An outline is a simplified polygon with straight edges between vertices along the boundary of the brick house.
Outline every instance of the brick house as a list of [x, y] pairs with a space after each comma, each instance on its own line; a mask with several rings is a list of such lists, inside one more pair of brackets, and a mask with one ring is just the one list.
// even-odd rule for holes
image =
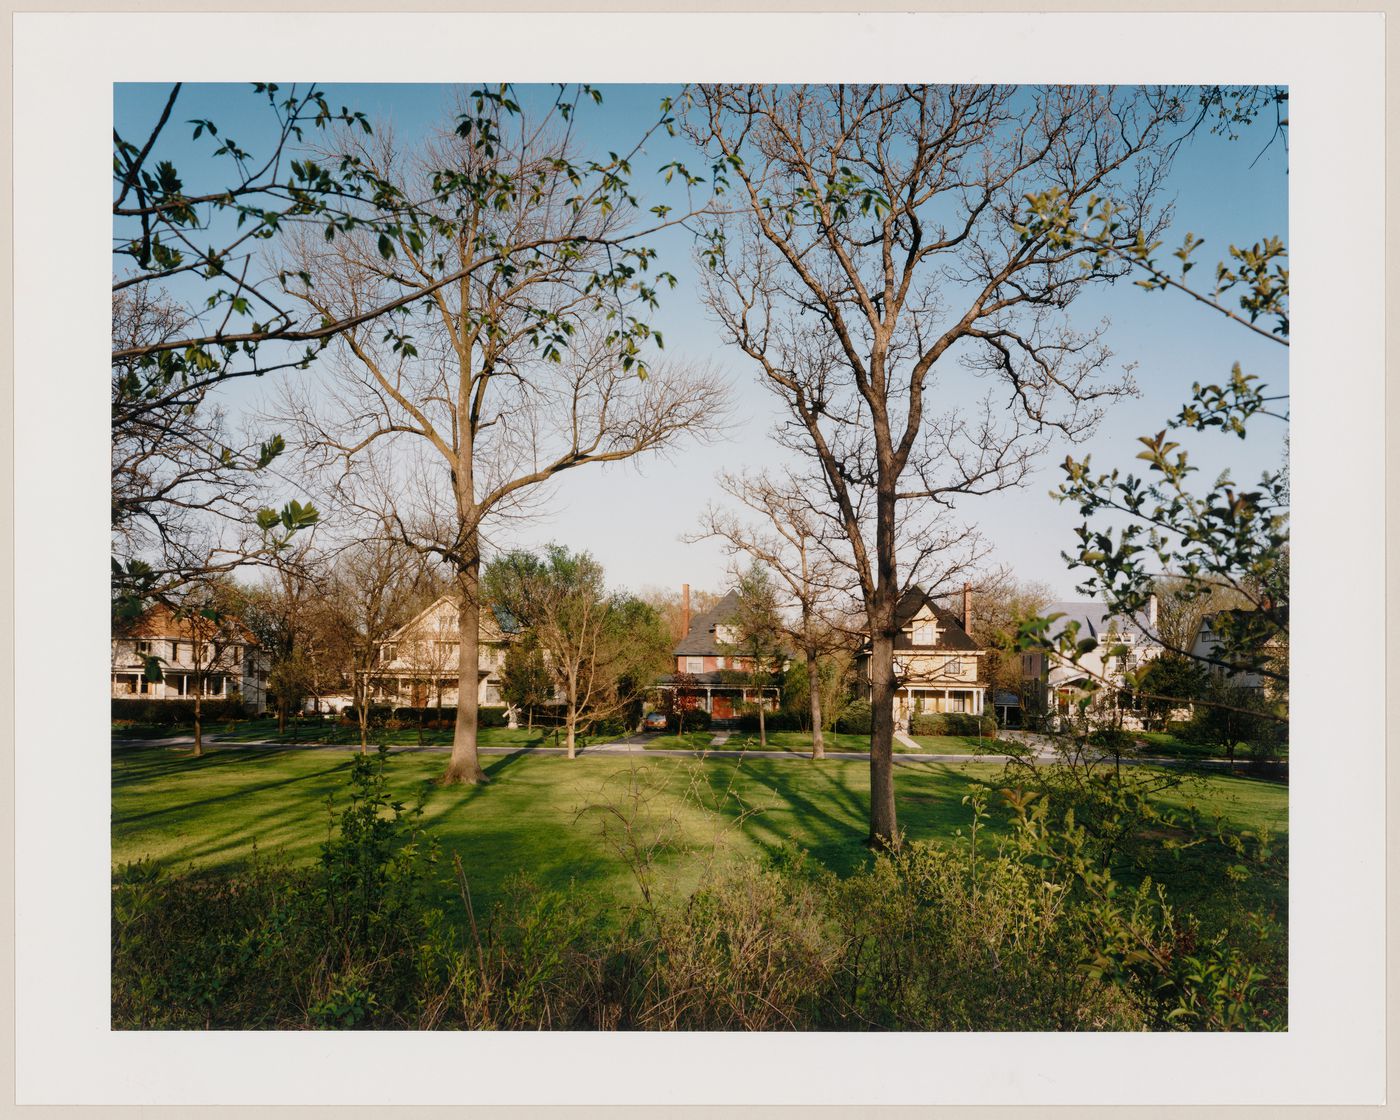
[[[155, 605], [134, 620], [116, 627], [112, 636], [111, 695], [114, 699], [193, 700], [201, 671], [204, 675], [203, 698], [228, 699], [236, 695], [255, 712], [265, 711], [269, 660], [252, 633], [236, 618], [217, 628], [207, 619], [181, 617], [164, 605]], [[145, 680], [146, 659], [150, 657], [160, 658], [163, 680], [155, 682]]]
[[678, 683], [693, 687], [698, 707], [709, 713], [713, 721], [723, 722], [734, 719], [745, 709], [762, 702], [767, 711], [777, 710], [781, 693], [777, 686], [755, 687], [745, 679], [754, 669], [753, 659], [736, 655], [732, 646], [739, 638], [730, 621], [739, 608], [738, 592], [730, 591], [711, 610], [690, 619], [688, 586], [684, 591], [685, 634], [673, 651], [675, 662], [674, 673], [661, 677], [657, 682], [665, 704], [670, 704]]

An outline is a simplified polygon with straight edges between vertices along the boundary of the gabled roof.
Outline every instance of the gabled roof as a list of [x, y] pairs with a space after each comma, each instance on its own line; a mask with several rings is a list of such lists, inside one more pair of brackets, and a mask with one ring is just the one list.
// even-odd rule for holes
[[1097, 601], [1062, 601], [1048, 604], [1040, 613], [1044, 616], [1058, 614], [1062, 616], [1053, 622], [1051, 628], [1052, 634], [1058, 636], [1071, 621], [1079, 623], [1079, 635], [1081, 639], [1088, 637], [1099, 638], [1114, 629], [1121, 636], [1131, 635], [1136, 639], [1154, 640], [1147, 629], [1146, 619], [1141, 616], [1132, 617], [1112, 614], [1107, 606]]
[[[114, 625], [112, 636], [127, 639], [161, 639], [194, 640], [193, 620], [180, 616], [163, 604], [155, 604], [134, 619]], [[236, 616], [228, 615], [228, 619], [232, 624], [242, 642], [255, 646], [259, 644], [251, 631]]]
[[716, 627], [723, 624], [738, 611], [740, 600], [738, 593], [731, 590], [709, 611], [694, 618], [687, 633], [673, 651], [675, 656], [718, 656], [726, 653], [715, 632]]
[[[981, 647], [965, 631], [958, 617], [952, 612], [938, 604], [920, 587], [911, 587], [904, 592], [896, 606], [895, 621], [899, 631], [894, 642], [894, 650], [941, 649], [967, 651], [980, 651]], [[932, 647], [914, 644], [908, 630], [917, 616], [922, 612], [926, 605], [937, 622], [938, 630], [937, 644]]]
[[[443, 606], [449, 607], [453, 613], [452, 636], [457, 636], [457, 615], [459, 599], [451, 593], [441, 596], [392, 633], [388, 641], [392, 643], [404, 641], [412, 637], [419, 626]], [[493, 641], [496, 636], [490, 633], [493, 628], [502, 636], [517, 632], [520, 626], [505, 612], [492, 606], [482, 612], [479, 629]]]

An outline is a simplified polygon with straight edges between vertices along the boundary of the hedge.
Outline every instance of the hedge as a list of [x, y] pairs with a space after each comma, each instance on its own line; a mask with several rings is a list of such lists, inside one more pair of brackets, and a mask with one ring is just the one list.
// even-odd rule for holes
[[[112, 719], [150, 725], [168, 725], [192, 723], [194, 719], [194, 701], [177, 699], [164, 700], [112, 698]], [[248, 718], [251, 713], [248, 705], [240, 700], [211, 698], [203, 700], [201, 706], [202, 721], [212, 721]]]
[[[764, 726], [766, 732], [791, 731], [800, 731], [804, 730], [797, 714], [778, 711], [765, 713]], [[759, 720], [757, 711], [745, 711], [738, 716], [737, 725], [739, 730], [747, 732], [757, 732], [759, 728]]]
[[975, 736], [980, 735], [996, 737], [997, 729], [996, 720], [990, 715], [979, 716], [969, 713], [915, 713], [910, 720], [910, 733], [914, 735], [935, 736], [945, 735], [962, 736]]
[[[695, 708], [684, 712], [684, 729], [697, 731], [708, 730], [711, 726], [712, 722], [710, 713], [700, 708]], [[677, 732], [680, 727], [678, 713], [672, 712], [667, 714], [667, 725], [668, 731]]]
[[[385, 706], [372, 705], [369, 710], [370, 726], [382, 726], [392, 720], [402, 727], [417, 727], [440, 721], [450, 725], [454, 724], [457, 716], [457, 708], [453, 706], [402, 707], [392, 708]], [[483, 706], [478, 709], [478, 729], [504, 727], [508, 724], [507, 710], [504, 706]], [[342, 713], [343, 718], [352, 723], [358, 722], [358, 715], [354, 706], [347, 706]]]

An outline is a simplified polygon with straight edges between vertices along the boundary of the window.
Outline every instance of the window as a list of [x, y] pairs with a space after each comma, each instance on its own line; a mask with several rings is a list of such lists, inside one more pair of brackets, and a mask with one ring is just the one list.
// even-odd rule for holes
[[152, 641], [143, 639], [135, 641], [135, 650], [138, 655], [149, 656], [152, 652]]
[[693, 674], [697, 674], [703, 671], [703, 657], [687, 657], [685, 672]]
[[912, 630], [912, 642], [916, 645], [936, 645], [938, 638], [938, 628], [935, 620], [922, 620], [914, 623]]
[[962, 662], [955, 658], [946, 660], [943, 665], [943, 672], [947, 675], [959, 675], [963, 672]]

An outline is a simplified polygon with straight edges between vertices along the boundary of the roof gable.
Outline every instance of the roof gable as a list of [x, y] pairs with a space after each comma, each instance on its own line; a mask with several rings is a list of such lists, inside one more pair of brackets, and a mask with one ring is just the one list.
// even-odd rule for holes
[[[894, 644], [895, 650], [937, 649], [977, 652], [982, 649], [964, 629], [960, 620], [954, 613], [938, 604], [920, 587], [915, 586], [906, 590], [896, 606], [895, 621], [899, 631]], [[937, 638], [935, 646], [915, 645], [909, 630], [915, 622], [929, 618], [936, 622]]]
[[687, 633], [676, 646], [673, 652], [675, 656], [721, 655], [728, 652], [721, 648], [723, 644], [715, 633], [715, 628], [724, 624], [738, 611], [740, 600], [737, 591], [731, 590], [709, 611], [694, 618]]

